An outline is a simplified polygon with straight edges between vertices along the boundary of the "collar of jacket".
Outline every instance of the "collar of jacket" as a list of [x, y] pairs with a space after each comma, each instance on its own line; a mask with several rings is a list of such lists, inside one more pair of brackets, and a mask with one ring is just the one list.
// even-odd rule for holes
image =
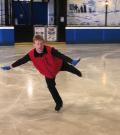
[[34, 51], [34, 56], [37, 57], [41, 57], [48, 52], [47, 51], [47, 50], [45, 46], [44, 47], [43, 52], [42, 53], [38, 53], [35, 48]]

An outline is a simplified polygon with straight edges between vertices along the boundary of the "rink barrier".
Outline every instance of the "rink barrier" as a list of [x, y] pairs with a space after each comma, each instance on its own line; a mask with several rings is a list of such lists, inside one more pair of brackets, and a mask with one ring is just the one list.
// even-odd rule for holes
[[72, 44], [87, 43], [120, 43], [120, 27], [66, 27], [66, 43], [68, 44]]
[[14, 27], [0, 27], [0, 46], [4, 46], [5, 45], [9, 46], [14, 45], [15, 40], [14, 39]]

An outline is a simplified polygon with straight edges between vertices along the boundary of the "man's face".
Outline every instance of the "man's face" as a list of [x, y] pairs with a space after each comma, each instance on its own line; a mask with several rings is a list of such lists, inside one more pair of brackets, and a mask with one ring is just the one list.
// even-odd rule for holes
[[35, 40], [33, 44], [36, 49], [36, 50], [41, 51], [43, 50], [45, 42], [41, 40], [42, 41], [38, 40]]

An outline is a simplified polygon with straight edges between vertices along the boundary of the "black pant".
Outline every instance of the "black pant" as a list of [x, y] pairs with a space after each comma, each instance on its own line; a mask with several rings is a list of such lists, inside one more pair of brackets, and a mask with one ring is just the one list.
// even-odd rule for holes
[[[46, 79], [47, 86], [54, 100], [57, 105], [61, 105], [63, 102], [55, 86], [56, 86], [55, 78], [51, 79], [46, 77], [45, 79]], [[61, 71], [67, 71], [77, 75], [80, 77], [82, 76], [81, 72], [73, 66], [65, 62], [63, 62], [63, 64], [61, 68]]]
[[71, 65], [66, 62], [63, 62], [63, 64], [61, 68], [61, 71], [67, 71], [76, 75], [80, 77], [82, 76], [82, 74], [78, 69]]

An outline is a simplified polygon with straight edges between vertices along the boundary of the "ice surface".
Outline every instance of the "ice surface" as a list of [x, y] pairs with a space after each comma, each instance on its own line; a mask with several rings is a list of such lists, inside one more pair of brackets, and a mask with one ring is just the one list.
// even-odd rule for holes
[[[74, 75], [67, 72], [60, 72], [56, 79], [57, 87], [64, 102], [63, 108], [58, 114], [54, 110], [55, 105], [51, 96], [47, 89], [44, 77], [37, 72], [33, 67], [30, 62], [26, 64], [16, 68], [9, 71], [4, 71], [0, 70], [0, 135], [120, 135], [120, 44], [102, 45], [104, 44], [94, 45], [69, 45], [65, 46], [61, 45], [55, 46], [59, 50], [72, 58], [76, 58], [81, 57], [82, 59], [76, 67], [83, 72], [83, 78], [80, 78]], [[0, 47], [0, 66], [12, 64], [11, 63], [21, 57], [28, 52], [28, 50], [32, 48], [31, 46], [16, 46], [14, 47]]]

